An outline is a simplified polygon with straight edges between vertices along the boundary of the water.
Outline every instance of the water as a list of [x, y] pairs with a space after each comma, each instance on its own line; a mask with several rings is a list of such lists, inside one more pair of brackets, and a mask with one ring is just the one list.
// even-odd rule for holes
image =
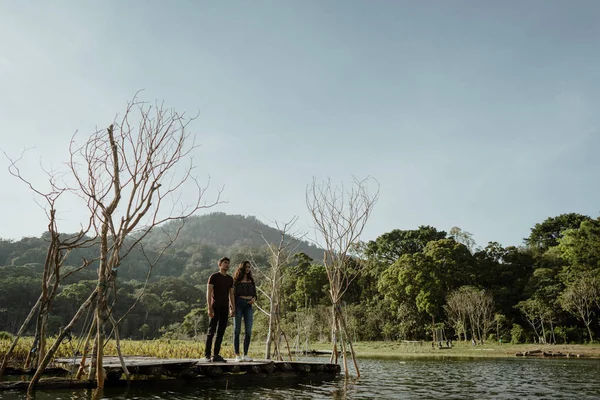
[[[33, 398], [37, 400], [120, 399], [167, 399], [180, 400], [203, 399], [370, 399], [445, 399], [596, 399], [600, 398], [600, 360], [562, 359], [471, 359], [467, 360], [447, 359], [360, 359], [362, 378], [356, 382], [345, 382], [343, 378], [327, 379], [303, 378], [281, 379], [268, 382], [256, 380], [250, 382], [220, 381], [209, 384], [200, 382], [183, 385], [164, 382], [131, 389], [108, 389], [100, 394], [92, 390], [39, 391]], [[0, 400], [25, 399], [23, 392], [0, 392]]]

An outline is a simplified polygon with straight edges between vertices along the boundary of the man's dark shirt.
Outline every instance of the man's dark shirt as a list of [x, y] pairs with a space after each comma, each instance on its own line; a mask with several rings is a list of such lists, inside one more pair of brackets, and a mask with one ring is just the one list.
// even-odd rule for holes
[[213, 310], [220, 309], [227, 309], [229, 304], [229, 292], [233, 285], [233, 278], [228, 275], [224, 275], [219, 272], [215, 272], [209, 277], [208, 284], [213, 285], [213, 291], [212, 295], [213, 305]]

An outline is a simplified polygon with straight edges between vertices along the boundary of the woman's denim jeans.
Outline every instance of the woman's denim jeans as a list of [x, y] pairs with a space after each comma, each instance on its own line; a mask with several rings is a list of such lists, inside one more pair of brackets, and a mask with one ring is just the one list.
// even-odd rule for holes
[[235, 301], [234, 335], [234, 351], [236, 355], [240, 354], [239, 347], [239, 339], [241, 331], [241, 321], [243, 316], [245, 333], [244, 340], [244, 355], [247, 355], [250, 343], [253, 323], [253, 305], [248, 303], [250, 300], [237, 297]]

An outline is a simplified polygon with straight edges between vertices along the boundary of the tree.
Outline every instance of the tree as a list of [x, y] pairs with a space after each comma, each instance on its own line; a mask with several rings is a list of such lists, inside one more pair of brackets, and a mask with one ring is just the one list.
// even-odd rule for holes
[[197, 340], [200, 332], [205, 332], [208, 327], [208, 322], [207, 312], [206, 308], [193, 308], [185, 317], [182, 326], [186, 331], [187, 334]]
[[[263, 239], [268, 250], [269, 269], [265, 271], [259, 268], [256, 269], [266, 281], [266, 290], [259, 288], [269, 301], [269, 310], [267, 314], [269, 319], [267, 337], [265, 349], [265, 359], [271, 359], [271, 347], [275, 344], [277, 358], [282, 359], [280, 348], [276, 339], [283, 335], [288, 340], [283, 331], [280, 318], [281, 304], [281, 288], [284, 277], [284, 267], [286, 267], [294, 256], [299, 241], [291, 231], [298, 218], [294, 217], [290, 221], [283, 223], [275, 221], [275, 225], [280, 233], [279, 241], [273, 245], [261, 232], [258, 232]], [[291, 360], [291, 351], [287, 342], [288, 354]]]
[[[130, 377], [121, 355], [118, 322], [112, 312], [117, 299], [116, 278], [122, 262], [156, 226], [168, 221], [181, 221], [200, 209], [218, 205], [220, 197], [208, 204], [204, 201], [205, 187], [200, 186], [193, 173], [192, 150], [196, 147], [187, 128], [194, 119], [165, 108], [160, 103], [153, 107], [141, 102], [136, 95], [128, 105], [122, 118], [110, 125], [108, 129], [95, 132], [80, 145], [76, 143], [76, 134], [70, 144], [70, 161], [68, 165], [74, 184], [74, 190], [88, 205], [93, 227], [100, 244], [97, 287], [82, 305], [65, 329], [70, 330], [84, 311], [93, 304], [95, 311], [95, 323], [89, 328], [96, 331], [94, 350], [95, 377], [99, 388], [104, 387], [103, 364], [103, 350], [105, 343], [105, 327], [109, 322], [115, 337], [117, 350], [125, 375]], [[51, 350], [46, 355], [30, 384], [29, 390], [33, 389], [41, 374], [66, 334], [62, 332], [57, 338]], [[177, 201], [179, 194], [191, 182], [197, 192], [196, 199], [188, 204]], [[170, 236], [154, 260], [147, 259], [150, 269], [175, 239], [177, 232], [174, 236]], [[163, 204], [171, 201], [171, 209], [165, 212]]]
[[459, 243], [461, 243], [467, 247], [469, 251], [473, 253], [476, 247], [476, 243], [472, 236], [471, 232], [464, 231], [457, 226], [451, 228], [449, 232], [449, 236]]
[[466, 291], [468, 287], [462, 287], [450, 293], [447, 298], [447, 303], [444, 307], [448, 317], [449, 322], [454, 329], [460, 342], [462, 333], [465, 341], [467, 340], [468, 314], [468, 297]]
[[524, 239], [525, 243], [529, 246], [540, 250], [543, 252], [549, 248], [557, 245], [564, 232], [569, 229], [578, 229], [582, 222], [590, 220], [592, 219], [588, 216], [576, 213], [568, 213], [553, 217], [548, 218], [541, 223], [537, 223], [531, 230], [529, 237]]
[[57, 295], [62, 281], [69, 276], [88, 266], [93, 260], [83, 259], [81, 266], [63, 274], [63, 266], [68, 255], [73, 249], [86, 246], [91, 246], [95, 240], [86, 236], [90, 230], [92, 223], [92, 218], [87, 222], [87, 226], [82, 228], [78, 233], [71, 235], [61, 235], [58, 229], [56, 215], [57, 211], [56, 206], [58, 199], [68, 190], [59, 186], [56, 181], [58, 177], [52, 172], [47, 172], [49, 187], [46, 191], [36, 188], [22, 176], [17, 163], [6, 156], [10, 161], [9, 172], [27, 185], [29, 189], [46, 202], [45, 210], [49, 221], [47, 238], [49, 242], [43, 267], [43, 272], [41, 282], [41, 294], [22, 324], [9, 349], [4, 355], [0, 368], [0, 381], [2, 378], [9, 358], [36, 311], [38, 315], [33, 344], [25, 364], [25, 368], [29, 368], [32, 354], [35, 358], [34, 363], [39, 368], [45, 355], [48, 318], [50, 310]]
[[393, 230], [380, 236], [374, 241], [369, 241], [366, 246], [365, 254], [368, 258], [383, 261], [389, 264], [396, 262], [402, 255], [409, 254], [414, 254], [422, 251], [429, 242], [440, 240], [446, 238], [446, 232], [442, 231], [438, 231], [435, 227], [429, 226], [420, 226], [415, 230]]
[[567, 287], [560, 297], [560, 302], [565, 310], [580, 318], [585, 325], [587, 329], [590, 341], [593, 342], [593, 335], [590, 326], [594, 313], [594, 307], [599, 303], [600, 285], [600, 276], [596, 274], [588, 273], [582, 275]]
[[582, 222], [579, 228], [566, 230], [563, 236], [559, 241], [558, 250], [561, 258], [567, 262], [567, 264], [564, 269], [566, 282], [574, 279], [579, 275], [588, 271], [596, 270], [600, 270], [600, 220], [595, 219], [593, 220], [586, 220]]
[[[319, 183], [314, 178], [311, 185], [307, 186], [306, 197], [306, 204], [323, 244], [321, 247], [325, 248], [324, 264], [329, 282], [329, 293], [332, 304], [332, 361], [338, 362], [337, 340], [341, 338], [341, 346], [345, 355], [346, 343], [348, 343], [357, 375], [360, 375], [353, 348], [346, 326], [344, 314], [341, 305], [342, 298], [352, 281], [356, 278], [360, 268], [364, 264], [359, 260], [352, 260], [353, 250], [357, 247], [360, 237], [377, 201], [379, 194], [379, 187], [374, 193], [370, 193], [368, 188], [369, 178], [362, 180], [354, 180], [350, 190], [345, 190], [343, 186], [339, 187], [333, 186], [330, 180]], [[349, 376], [347, 357], [344, 355], [344, 363], [345, 377]]]
[[[433, 242], [429, 242], [422, 252], [416, 253], [411, 255], [405, 254], [382, 274], [379, 286], [380, 291], [394, 305], [404, 301], [408, 301], [415, 304], [418, 311], [427, 315], [431, 323], [432, 329], [442, 317], [442, 311], [448, 295], [452, 290], [469, 283], [473, 280], [472, 273], [473, 258], [467, 247], [451, 239], [443, 239]], [[432, 330], [435, 340], [435, 330]]]
[[494, 311], [495, 307], [493, 299], [490, 293], [488, 293], [484, 290], [479, 290], [481, 291], [474, 292], [472, 298], [472, 303], [474, 306], [474, 313], [475, 315], [474, 320], [477, 326], [477, 332], [478, 330], [481, 344], [486, 339], [489, 331], [494, 321]]
[[533, 330], [537, 338], [539, 343], [546, 343], [545, 334], [544, 321], [547, 319], [548, 307], [541, 301], [537, 298], [533, 297], [520, 302], [515, 306], [523, 315]]
[[473, 339], [477, 338], [482, 344], [494, 320], [493, 312], [494, 310], [494, 302], [492, 296], [484, 290], [480, 290], [471, 286], [463, 286], [449, 294], [445, 308], [449, 318], [456, 330], [460, 341], [460, 332], [463, 332], [465, 340], [467, 339], [467, 322], [469, 323]]
[[476, 269], [474, 282], [476, 286], [486, 288], [492, 295], [499, 310], [510, 319], [515, 313], [514, 305], [523, 298], [525, 288], [530, 281], [534, 266], [534, 259], [530, 250], [525, 248], [518, 248], [513, 246], [503, 247], [498, 242], [489, 242], [487, 246], [474, 254]]
[[143, 324], [139, 329], [139, 331], [142, 335], [142, 340], [145, 340], [146, 336], [148, 335], [150, 331], [150, 327], [146, 324]]

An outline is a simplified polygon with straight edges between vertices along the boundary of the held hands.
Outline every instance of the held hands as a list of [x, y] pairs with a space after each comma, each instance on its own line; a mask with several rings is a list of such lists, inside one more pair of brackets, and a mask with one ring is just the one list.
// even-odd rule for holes
[[230, 307], [230, 311], [229, 316], [232, 317], [235, 315], [235, 309], [231, 308]]

